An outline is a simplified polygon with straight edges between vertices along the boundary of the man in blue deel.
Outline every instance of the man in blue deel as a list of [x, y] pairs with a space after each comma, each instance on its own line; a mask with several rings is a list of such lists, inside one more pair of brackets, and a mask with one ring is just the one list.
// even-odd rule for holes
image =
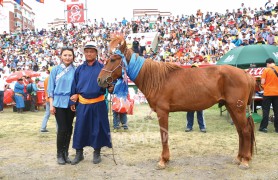
[[92, 43], [88, 42], [84, 48], [84, 53], [86, 61], [76, 69], [73, 84], [72, 83], [71, 100], [76, 104], [71, 105], [71, 109], [76, 112], [76, 122], [74, 131], [73, 142], [73, 148], [76, 149], [76, 154], [75, 158], [71, 163], [73, 165], [77, 164], [84, 159], [83, 151], [83, 147], [90, 146], [94, 148], [93, 159], [93, 163], [97, 164], [101, 162], [101, 158], [100, 154], [101, 148], [105, 146], [110, 148], [112, 147], [110, 135], [110, 129], [108, 117], [108, 111], [104, 96], [106, 92], [106, 89], [99, 87], [97, 83], [97, 79], [98, 75], [103, 67], [103, 64], [99, 63], [97, 59], [98, 55], [98, 50], [96, 46]]

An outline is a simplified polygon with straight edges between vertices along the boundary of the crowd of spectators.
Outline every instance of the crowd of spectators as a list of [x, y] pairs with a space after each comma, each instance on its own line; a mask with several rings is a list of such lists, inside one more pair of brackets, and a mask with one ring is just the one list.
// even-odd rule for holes
[[[111, 37], [118, 34], [126, 37], [127, 45], [138, 50], [138, 53], [146, 58], [151, 58], [157, 61], [172, 62], [182, 65], [190, 65], [194, 63], [205, 64], [214, 64], [226, 53], [234, 48], [251, 44], [267, 44], [276, 45], [278, 32], [278, 19], [277, 15], [278, 7], [278, 2], [275, 4], [268, 0], [262, 7], [253, 9], [242, 3], [238, 9], [231, 10], [227, 9], [225, 14], [214, 12], [202, 12], [199, 9], [196, 14], [188, 15], [183, 14], [175, 16], [165, 17], [159, 16], [154, 22], [146, 15], [137, 20], [133, 20], [129, 21], [123, 18], [119, 21], [116, 17], [114, 22], [107, 22], [102, 17], [100, 21], [95, 19], [83, 25], [77, 25], [71, 24], [62, 28], [53, 28], [49, 30], [35, 30], [25, 29], [17, 33], [9, 33], [5, 32], [0, 35], [0, 73], [3, 77], [8, 76], [11, 72], [19, 70], [31, 70], [44, 72], [51, 67], [60, 63], [59, 54], [63, 46], [73, 46], [76, 58], [74, 64], [76, 66], [82, 64], [85, 59], [81, 48], [87, 41], [93, 41], [99, 49], [99, 61], [103, 62], [108, 56], [108, 44]], [[159, 32], [159, 39], [157, 48], [153, 49], [149, 47], [143, 37], [136, 36], [133, 40], [129, 35], [135, 33], [147, 33], [150, 32]]]

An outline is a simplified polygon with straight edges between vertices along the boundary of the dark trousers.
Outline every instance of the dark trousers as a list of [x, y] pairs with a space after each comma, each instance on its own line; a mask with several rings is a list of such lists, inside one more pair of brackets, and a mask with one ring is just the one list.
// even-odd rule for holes
[[69, 108], [57, 108], [56, 106], [56, 111], [55, 116], [58, 126], [58, 132], [72, 132], [73, 126], [72, 127], [74, 116], [75, 116], [75, 112], [71, 111], [71, 109]]
[[139, 53], [137, 54], [141, 53], [139, 51], [139, 47], [134, 47], [132, 48], [134, 52], [135, 53]]
[[113, 111], [113, 125], [114, 129], [119, 129], [120, 127], [120, 122], [125, 130], [126, 129], [128, 128], [127, 123], [127, 114], [125, 113], [119, 113], [115, 111]]
[[37, 96], [35, 95], [31, 95], [31, 104], [30, 111], [34, 111], [38, 109], [36, 107], [37, 103]]
[[0, 111], [3, 111], [4, 105], [3, 101], [4, 99], [4, 91], [0, 91]]
[[68, 151], [72, 133], [72, 129], [73, 129], [72, 125], [75, 113], [69, 108], [56, 108], [55, 118], [58, 125], [57, 140], [57, 157], [61, 157], [64, 153], [65, 158], [66, 157], [68, 156]]
[[139, 55], [142, 56], [143, 55], [143, 51], [147, 50], [146, 49], [145, 46], [140, 46], [140, 51]]
[[189, 129], [193, 129], [194, 119], [194, 113], [197, 112], [197, 118], [199, 126], [200, 129], [204, 129], [206, 128], [204, 119], [203, 115], [203, 111], [202, 110], [200, 111], [193, 111], [187, 112], [187, 128]]
[[269, 115], [271, 103], [273, 108], [274, 114], [274, 126], [276, 131], [278, 131], [278, 96], [264, 96], [263, 99], [262, 106], [263, 114], [263, 118], [260, 125], [260, 129], [267, 128], [269, 120]]
[[254, 112], [252, 113], [257, 113], [257, 108], [255, 107], [260, 106], [262, 106], [262, 101], [261, 100], [259, 101], [260, 100], [256, 101], [255, 99], [254, 104], [252, 104], [252, 111], [254, 108]]

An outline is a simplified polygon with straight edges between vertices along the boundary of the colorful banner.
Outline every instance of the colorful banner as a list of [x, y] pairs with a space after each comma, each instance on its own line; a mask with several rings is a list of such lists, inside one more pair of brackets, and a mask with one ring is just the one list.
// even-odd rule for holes
[[44, 0], [35, 0], [40, 3], [44, 3]]
[[266, 67], [262, 67], [258, 68], [251, 68], [247, 69], [247, 72], [253, 76], [258, 77], [260, 77], [262, 74], [265, 68]]
[[84, 8], [83, 3], [78, 3], [80, 4], [68, 4], [67, 7], [67, 22], [70, 23], [83, 23], [84, 21]]

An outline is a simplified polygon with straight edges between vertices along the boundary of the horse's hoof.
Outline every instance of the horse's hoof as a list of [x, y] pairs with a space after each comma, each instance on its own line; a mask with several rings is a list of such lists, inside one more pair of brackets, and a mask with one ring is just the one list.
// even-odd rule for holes
[[238, 158], [234, 158], [236, 159], [233, 159], [232, 163], [238, 165], [242, 164], [241, 163], [241, 162]]
[[157, 168], [157, 169], [161, 170], [166, 168], [166, 167], [165, 163], [159, 162], [158, 161]]
[[246, 164], [240, 163], [239, 168], [243, 170], [249, 169], [250, 168], [248, 164]]

